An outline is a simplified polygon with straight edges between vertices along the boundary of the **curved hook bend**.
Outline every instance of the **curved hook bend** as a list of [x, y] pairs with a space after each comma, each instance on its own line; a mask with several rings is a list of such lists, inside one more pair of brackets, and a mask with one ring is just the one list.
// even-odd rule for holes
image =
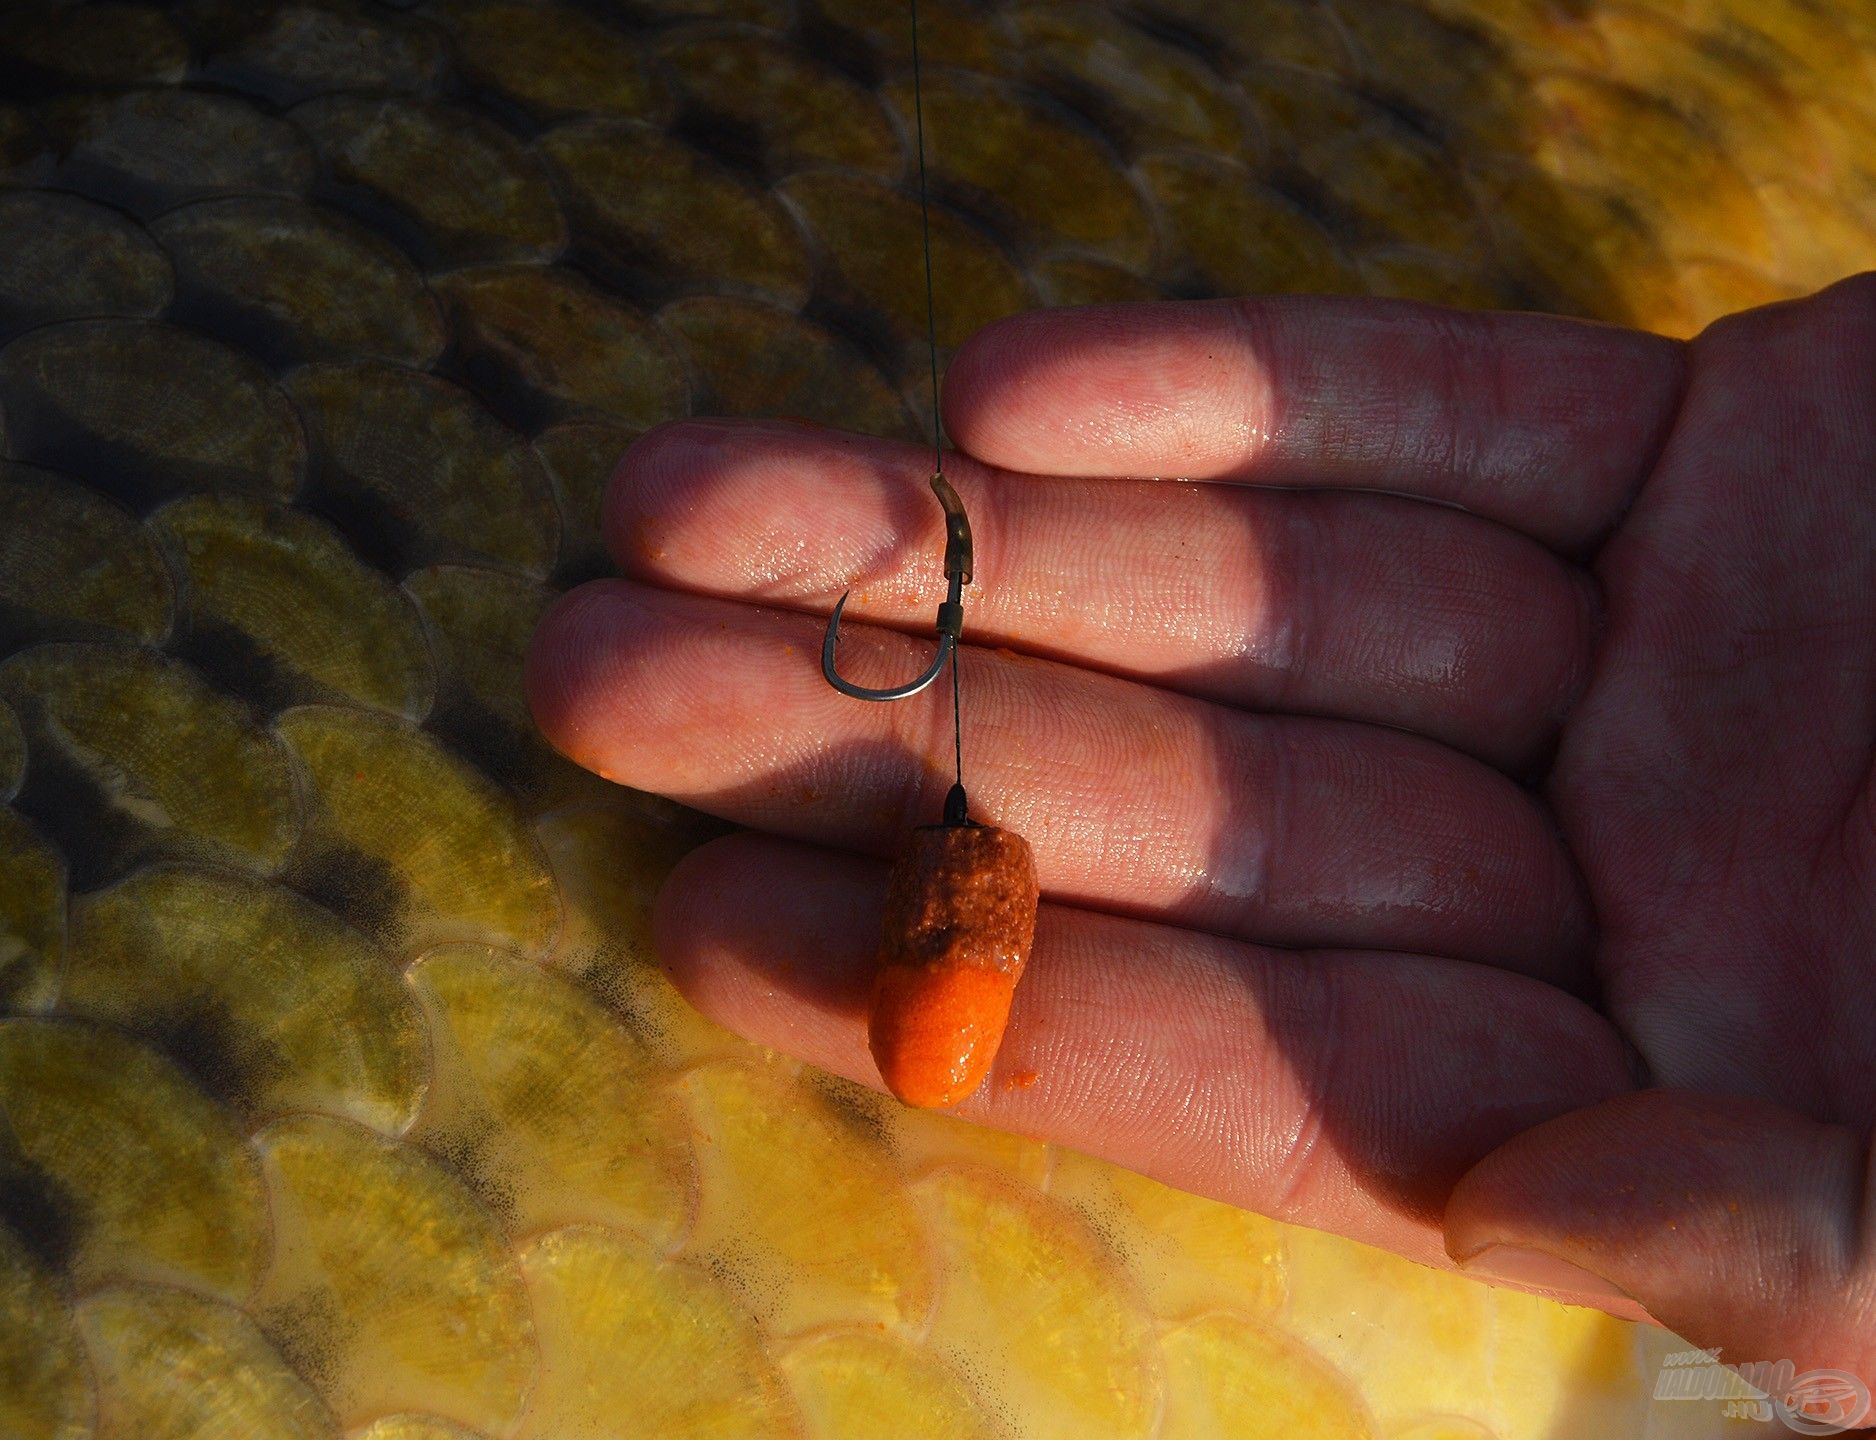
[[940, 641], [937, 655], [929, 667], [916, 678], [900, 686], [877, 688], [858, 686], [840, 676], [835, 660], [841, 616], [851, 592], [844, 593], [832, 612], [824, 638], [822, 657], [823, 676], [833, 688], [853, 698], [885, 702], [908, 698], [930, 685], [939, 675], [959, 644], [963, 623], [962, 588], [972, 578], [973, 544], [968, 518], [955, 491], [941, 473], [935, 473], [930, 482], [947, 516], [944, 570], [948, 582], [947, 599], [938, 608], [936, 627]]
[[836, 657], [838, 633], [842, 612], [851, 592], [842, 595], [833, 612], [825, 634], [822, 652], [822, 670], [827, 682], [843, 694], [859, 699], [886, 702], [907, 698], [926, 688], [940, 675], [956, 644], [956, 637], [950, 633], [941, 635], [938, 652], [929, 667], [915, 679], [899, 686], [878, 688], [862, 687], [845, 679], [837, 672]]

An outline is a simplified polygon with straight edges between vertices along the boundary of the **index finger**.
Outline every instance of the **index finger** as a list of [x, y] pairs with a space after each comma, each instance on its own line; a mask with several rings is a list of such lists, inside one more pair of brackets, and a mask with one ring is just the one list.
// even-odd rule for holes
[[986, 327], [960, 349], [945, 378], [944, 415], [952, 441], [979, 460], [1017, 472], [1094, 477], [1164, 476], [1287, 486], [1381, 490], [1459, 505], [1563, 550], [1580, 550], [1612, 525], [1652, 466], [1678, 411], [1685, 351], [1678, 342], [1625, 329], [1531, 314], [1462, 311], [1398, 301], [1302, 296], [1099, 306], [1025, 313]]

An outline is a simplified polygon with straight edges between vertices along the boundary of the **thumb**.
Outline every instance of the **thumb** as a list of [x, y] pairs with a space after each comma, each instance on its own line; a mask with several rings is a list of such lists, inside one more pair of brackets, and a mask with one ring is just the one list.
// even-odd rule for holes
[[1627, 1094], [1541, 1124], [1490, 1153], [1459, 1181], [1443, 1220], [1447, 1251], [1467, 1274], [1563, 1292], [1593, 1290], [1591, 1278], [1631, 1297], [1666, 1327], [1735, 1366], [1790, 1361], [1798, 1378], [1820, 1371], [1844, 1372], [1797, 1387], [1787, 1419], [1803, 1434], [1833, 1433], [1805, 1423], [1876, 1424], [1868, 1399], [1876, 1372], [1876, 1186], [1870, 1185], [1868, 1140], [1762, 1100], [1655, 1088]]

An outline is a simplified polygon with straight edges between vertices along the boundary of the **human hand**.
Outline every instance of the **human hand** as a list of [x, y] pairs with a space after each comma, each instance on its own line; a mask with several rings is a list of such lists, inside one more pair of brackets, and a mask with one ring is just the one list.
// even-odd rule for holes
[[[1567, 321], [1351, 300], [1284, 299], [1034, 313], [989, 328], [957, 355], [946, 384], [951, 476], [978, 535], [962, 665], [967, 781], [979, 816], [1029, 837], [1045, 890], [1034, 955], [995, 1070], [962, 1114], [1106, 1157], [1186, 1189], [1399, 1251], [1657, 1320], [1734, 1361], [1783, 1359], [1876, 1377], [1876, 1189], [1867, 1178], [1876, 1096], [1876, 800], [1876, 281], [1723, 321], [1689, 345]], [[675, 872], [658, 907], [662, 958], [695, 1004], [737, 1031], [875, 1086], [864, 1027], [886, 858], [906, 826], [934, 818], [950, 777], [947, 687], [894, 706], [859, 704], [827, 688], [815, 660], [826, 611], [851, 583], [850, 621], [843, 629], [842, 670], [865, 684], [912, 674], [927, 656], [942, 524], [925, 486], [930, 451], [791, 423], [690, 422], [659, 428], [632, 449], [610, 491], [606, 536], [628, 579], [580, 587], [545, 618], [530, 657], [530, 698], [547, 737], [590, 769], [764, 831], [706, 845]]]

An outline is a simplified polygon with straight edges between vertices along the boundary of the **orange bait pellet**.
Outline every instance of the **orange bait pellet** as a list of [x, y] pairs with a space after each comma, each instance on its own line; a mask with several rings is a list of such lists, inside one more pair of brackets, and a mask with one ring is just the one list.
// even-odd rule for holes
[[870, 1048], [887, 1087], [906, 1105], [947, 1108], [963, 1100], [979, 1086], [1001, 1043], [1013, 994], [1030, 954], [1040, 891], [1028, 843], [1013, 832], [966, 822], [916, 828], [890, 877], [869, 1025]]

